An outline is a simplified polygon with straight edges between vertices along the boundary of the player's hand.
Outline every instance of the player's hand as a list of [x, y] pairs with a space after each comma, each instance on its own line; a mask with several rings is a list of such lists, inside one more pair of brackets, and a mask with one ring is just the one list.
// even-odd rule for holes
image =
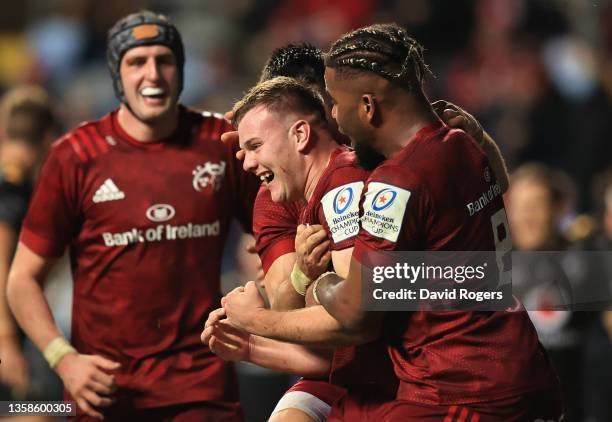
[[[252, 335], [233, 326], [227, 319], [220, 319], [214, 317], [215, 322], [205, 326], [202, 336], [202, 341], [207, 343], [211, 351], [222, 359], [230, 362], [247, 361], [251, 351], [250, 340]], [[223, 308], [221, 310], [217, 309], [221, 315], [225, 315]]]
[[97, 355], [87, 355], [75, 353], [69, 353], [61, 359], [56, 368], [57, 373], [61, 378], [65, 387], [70, 393], [80, 408], [87, 414], [95, 418], [104, 419], [103, 415], [94, 408], [108, 406], [113, 402], [111, 396], [116, 390], [115, 377], [108, 372], [118, 369], [120, 364]]
[[203, 344], [208, 344], [210, 340], [210, 337], [212, 333], [212, 327], [216, 324], [222, 320], [226, 318], [225, 309], [222, 307], [211, 312], [208, 317], [206, 323], [205, 321], [204, 329], [201, 335], [201, 340]]
[[238, 287], [224, 297], [221, 302], [230, 323], [241, 329], [248, 331], [249, 322], [253, 320], [258, 310], [265, 309], [265, 304], [257, 289], [256, 285], [253, 281], [249, 281], [244, 287]]
[[[238, 131], [234, 131], [230, 131], [226, 132], [221, 135], [221, 141], [225, 143], [234, 143], [239, 144], [239, 138]], [[236, 158], [241, 161], [244, 160], [245, 154], [244, 150], [241, 149], [236, 152]], [[233, 116], [233, 111], [229, 111], [224, 114], [225, 119], [232, 121]]]
[[[234, 143], [238, 144], [239, 140], [239, 138], [238, 131], [231, 131], [227, 132], [224, 132], [221, 136], [221, 141], [227, 143]], [[243, 149], [239, 149], [236, 153], [236, 158], [241, 161], [244, 160], [245, 156], [245, 152]]]
[[483, 138], [483, 128], [474, 116], [453, 103], [443, 100], [439, 100], [432, 103], [432, 106], [440, 118], [449, 126], [462, 129], [474, 138], [476, 141], [481, 142]]
[[27, 362], [16, 339], [11, 336], [7, 336], [0, 343], [0, 349], [2, 352], [2, 368], [0, 371], [0, 381], [5, 384], [11, 386], [20, 396], [26, 394], [29, 382], [29, 371]]
[[330, 242], [322, 225], [312, 225], [308, 226], [302, 225], [297, 226], [297, 232], [295, 240], [295, 247], [297, 264], [302, 271], [310, 280], [314, 280], [320, 275], [327, 270], [331, 257], [331, 252], [329, 249]]

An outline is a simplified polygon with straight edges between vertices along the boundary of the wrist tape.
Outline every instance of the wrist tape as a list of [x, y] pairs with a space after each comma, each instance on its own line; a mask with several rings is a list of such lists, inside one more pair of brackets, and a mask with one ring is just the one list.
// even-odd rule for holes
[[58, 336], [51, 341], [46, 347], [43, 353], [46, 360], [51, 368], [55, 368], [61, 359], [66, 355], [70, 353], [76, 353], [76, 349], [62, 336]]
[[334, 272], [326, 272], [322, 274], [315, 280], [312, 293], [313, 293], [313, 297], [316, 303], [320, 305], [320, 301], [317, 295], [317, 290], [319, 282], [325, 277], [330, 274], [337, 274]]
[[293, 286], [297, 293], [303, 296], [305, 296], [306, 291], [308, 287], [313, 281], [307, 277], [301, 270], [296, 262], [292, 270], [290, 278]]

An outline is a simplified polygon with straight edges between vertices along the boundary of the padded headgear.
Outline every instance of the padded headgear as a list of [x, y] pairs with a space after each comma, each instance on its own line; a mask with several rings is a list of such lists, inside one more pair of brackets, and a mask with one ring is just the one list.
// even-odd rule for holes
[[128, 15], [121, 19], [109, 30], [107, 40], [107, 61], [113, 82], [113, 87], [117, 98], [122, 102], [127, 104], [120, 77], [120, 65], [122, 57], [129, 49], [140, 46], [163, 45], [171, 49], [175, 57], [177, 65], [179, 78], [178, 93], [182, 92], [183, 84], [184, 63], [185, 61], [184, 48], [181, 36], [176, 27], [163, 15], [148, 11], [144, 11]]

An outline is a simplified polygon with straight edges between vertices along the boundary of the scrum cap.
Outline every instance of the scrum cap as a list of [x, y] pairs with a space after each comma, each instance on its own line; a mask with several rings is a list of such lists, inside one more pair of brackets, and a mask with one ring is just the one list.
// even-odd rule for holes
[[131, 14], [121, 19], [109, 30], [107, 40], [107, 61], [113, 82], [113, 87], [117, 98], [122, 102], [127, 103], [120, 78], [120, 65], [122, 57], [129, 49], [141, 46], [158, 45], [164, 45], [171, 49], [175, 55], [179, 76], [179, 95], [183, 86], [183, 74], [185, 57], [183, 43], [180, 34], [175, 26], [163, 15], [146, 11]]

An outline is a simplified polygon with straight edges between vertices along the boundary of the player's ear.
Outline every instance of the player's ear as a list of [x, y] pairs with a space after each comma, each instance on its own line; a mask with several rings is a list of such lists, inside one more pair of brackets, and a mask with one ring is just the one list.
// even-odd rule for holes
[[290, 138], [296, 143], [297, 151], [302, 152], [307, 149], [311, 142], [311, 129], [309, 123], [305, 120], [298, 120], [293, 124], [289, 130], [289, 134]]
[[368, 94], [363, 94], [360, 99], [359, 110], [359, 116], [362, 121], [367, 124], [374, 126], [378, 126], [379, 116], [380, 111], [379, 108], [378, 103], [374, 94]]

